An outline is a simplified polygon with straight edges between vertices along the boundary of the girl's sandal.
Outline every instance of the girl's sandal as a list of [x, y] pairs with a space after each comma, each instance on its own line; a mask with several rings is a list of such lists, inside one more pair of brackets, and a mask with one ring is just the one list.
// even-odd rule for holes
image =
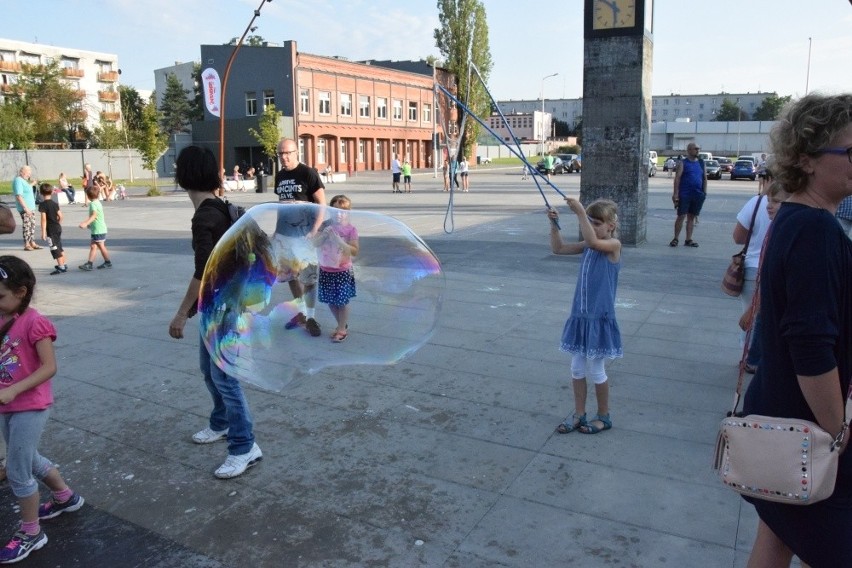
[[566, 434], [587, 426], [586, 413], [578, 417], [575, 413], [568, 419], [559, 424], [556, 431], [561, 434]]
[[[604, 415], [597, 415], [590, 421], [580, 427], [579, 432], [586, 434], [596, 434], [612, 428], [612, 422], [609, 414]], [[595, 426], [595, 422], [601, 423], [601, 427]]]
[[669, 246], [672, 247], [677, 247], [679, 243], [678, 239], [676, 238], [674, 238], [670, 241]]
[[348, 331], [343, 331], [341, 332], [339, 331], [333, 335], [332, 338], [332, 342], [338, 343], [342, 342], [347, 339], [348, 335]]

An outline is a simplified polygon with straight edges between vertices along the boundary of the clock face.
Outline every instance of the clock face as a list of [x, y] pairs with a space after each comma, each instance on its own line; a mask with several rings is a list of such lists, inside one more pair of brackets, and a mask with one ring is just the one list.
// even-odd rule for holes
[[636, 4], [635, 0], [594, 0], [593, 25], [593, 30], [601, 30], [623, 28], [631, 28], [635, 26], [636, 20]]

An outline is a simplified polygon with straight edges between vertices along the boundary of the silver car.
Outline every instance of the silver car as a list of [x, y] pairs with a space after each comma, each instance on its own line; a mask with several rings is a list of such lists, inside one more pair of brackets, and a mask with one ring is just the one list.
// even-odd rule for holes
[[715, 160], [708, 160], [704, 162], [705, 167], [705, 171], [707, 179], [721, 180], [722, 176], [722, 170], [721, 166], [719, 162]]

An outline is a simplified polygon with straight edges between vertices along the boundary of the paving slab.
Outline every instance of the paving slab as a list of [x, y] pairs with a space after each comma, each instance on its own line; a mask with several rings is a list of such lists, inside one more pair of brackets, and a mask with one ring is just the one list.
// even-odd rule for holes
[[[454, 193], [452, 207], [433, 172], [416, 172], [413, 194], [392, 194], [387, 172], [359, 174], [329, 191], [349, 194], [354, 208], [381, 212], [406, 222], [441, 259], [447, 283], [439, 323], [427, 345], [396, 364], [331, 367], [312, 375], [299, 375], [280, 393], [246, 387], [264, 460], [239, 478], [222, 482], [211, 475], [226, 456], [226, 444], [194, 445], [189, 436], [205, 425], [211, 402], [198, 371], [197, 321], [190, 321], [184, 341], [169, 339], [166, 329], [193, 271], [190, 235], [191, 203], [181, 191], [147, 199], [142, 188], [130, 188], [131, 199], [105, 203], [113, 270], [77, 271], [88, 250], [88, 232], [76, 228], [86, 209], [66, 205], [64, 236], [71, 273], [49, 277], [54, 262], [46, 251], [22, 252], [20, 233], [0, 239], [1, 254], [18, 254], [32, 264], [39, 282], [33, 304], [56, 322], [59, 371], [54, 381], [56, 401], [40, 447], [87, 500], [83, 510], [43, 523], [50, 543], [26, 561], [33, 566], [205, 567], [387, 567], [745, 566], [757, 523], [753, 510], [715, 480], [710, 468], [717, 424], [731, 403], [738, 355], [740, 301], [721, 294], [718, 283], [735, 247], [731, 237], [737, 211], [756, 192], [756, 182], [713, 182], [695, 236], [700, 248], [668, 247], [672, 231], [671, 178], [650, 179], [647, 243], [624, 249], [616, 309], [624, 337], [625, 357], [609, 364], [614, 429], [598, 436], [558, 435], [553, 429], [573, 409], [568, 356], [559, 351], [559, 336], [570, 309], [579, 258], [550, 255], [545, 209], [535, 186], [512, 170], [489, 167], [472, 170], [470, 193]], [[17, 524], [16, 505], [7, 484], [0, 487], [0, 525], [10, 535]], [[273, 194], [232, 193], [228, 199], [246, 206], [272, 201]], [[579, 175], [555, 176], [555, 184], [577, 194]], [[564, 237], [577, 236], [576, 222], [562, 205]], [[326, 329], [334, 322], [322, 305], [317, 317]], [[353, 301], [352, 334], [359, 334], [358, 303]]]

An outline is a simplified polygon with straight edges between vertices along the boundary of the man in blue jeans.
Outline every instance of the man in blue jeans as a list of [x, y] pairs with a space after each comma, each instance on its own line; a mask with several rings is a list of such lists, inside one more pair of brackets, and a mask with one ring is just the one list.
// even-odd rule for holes
[[703, 160], [698, 158], [699, 147], [694, 143], [690, 143], [687, 147], [687, 156], [677, 164], [673, 188], [672, 200], [677, 211], [677, 216], [674, 228], [674, 237], [670, 243], [670, 247], [676, 247], [679, 243], [679, 238], [685, 217], [686, 221], [686, 239], [683, 246], [698, 247], [698, 243], [692, 239], [695, 222], [702, 208], [706, 195], [707, 182]]

